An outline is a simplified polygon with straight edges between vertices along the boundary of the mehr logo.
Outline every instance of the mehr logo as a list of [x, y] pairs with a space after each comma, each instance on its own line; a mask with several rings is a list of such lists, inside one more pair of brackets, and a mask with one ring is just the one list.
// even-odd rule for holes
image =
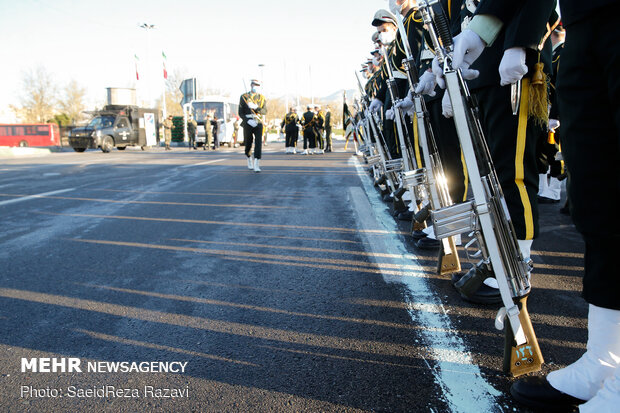
[[31, 372], [52, 373], [63, 372], [82, 372], [81, 368], [79, 367], [81, 362], [79, 358], [33, 358], [29, 359], [25, 358], [21, 358], [21, 372], [23, 373], [28, 371]]

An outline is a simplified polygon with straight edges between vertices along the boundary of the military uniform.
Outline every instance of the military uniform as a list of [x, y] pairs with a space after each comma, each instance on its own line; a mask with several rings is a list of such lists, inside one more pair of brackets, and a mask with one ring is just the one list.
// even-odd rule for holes
[[165, 148], [166, 150], [170, 150], [171, 137], [171, 133], [173, 124], [172, 120], [172, 116], [168, 116], [164, 121], [163, 124], [164, 128]]
[[196, 149], [196, 139], [197, 127], [197, 123], [193, 117], [194, 116], [190, 116], [187, 127], [188, 127], [189, 143], [189, 148], [192, 149]]
[[[554, 10], [555, 0], [527, 1], [517, 13], [519, 17], [510, 21], [495, 40], [491, 46], [487, 47], [471, 67], [481, 72], [478, 78], [468, 81], [469, 88], [478, 103], [480, 120], [506, 201], [518, 240], [531, 240], [538, 236], [538, 170], [536, 164], [536, 146], [541, 134], [546, 136], [546, 127], [527, 119], [525, 112], [525, 122], [519, 122], [523, 117], [513, 115], [511, 103], [511, 86], [500, 86], [500, 75], [498, 69], [505, 50], [515, 47], [525, 47], [527, 71], [523, 87], [527, 88], [537, 62], [543, 62], [546, 74], [551, 73], [551, 44], [548, 39], [541, 50], [537, 49], [548, 30], [547, 24]], [[495, 1], [468, 0], [464, 2], [461, 17], [462, 29], [465, 29], [474, 11], [478, 14], [492, 14], [491, 10]], [[527, 105], [521, 103], [520, 110], [527, 111]]]
[[307, 149], [310, 148], [314, 152], [316, 149], [316, 138], [314, 125], [315, 113], [309, 108], [302, 116], [301, 123], [302, 127], [302, 131], [304, 139], [304, 153], [307, 154]]
[[326, 148], [326, 152], [332, 152], [332, 136], [331, 115], [331, 111], [328, 109], [325, 114], [324, 128], [325, 132]]
[[281, 127], [284, 128], [285, 134], [285, 145], [287, 153], [294, 152], [298, 138], [298, 134], [299, 130], [298, 126], [299, 122], [299, 118], [296, 112], [292, 111], [287, 114], [281, 124]]
[[[620, 120], [620, 43], [620, 29], [609, 23], [609, 17], [620, 14], [620, 4], [613, 0], [562, 0], [561, 5], [563, 23], [568, 33], [558, 74], [557, 92], [562, 130], [562, 152], [571, 177], [568, 193], [573, 221], [585, 240], [585, 272], [583, 282], [583, 296], [589, 304], [587, 350], [580, 359], [564, 368], [551, 372], [546, 377], [532, 376], [516, 381], [511, 388], [512, 396], [523, 404], [541, 410], [573, 410], [577, 404], [581, 413], [616, 411], [620, 402], [620, 285], [615, 257], [620, 233], [616, 201], [620, 196], [618, 172], [609, 169], [609, 165], [617, 165], [620, 161], [618, 146]], [[524, 16], [522, 12], [529, 6], [539, 5], [538, 0], [519, 2], [485, 0], [479, 13], [497, 18], [508, 27], [516, 21], [542, 19], [546, 18], [543, 10], [536, 14], [534, 10]]]
[[323, 135], [324, 131], [324, 113], [320, 109], [316, 111], [314, 125], [316, 139], [317, 141], [317, 145], [319, 149], [319, 153], [323, 153], [325, 148], [324, 143]]
[[[248, 92], [240, 96], [239, 110], [239, 114], [242, 120], [242, 125], [244, 133], [245, 155], [250, 159], [260, 160], [262, 156], [262, 139], [264, 124], [261, 116], [266, 114], [266, 104], [265, 97], [259, 93]], [[252, 146], [254, 145], [253, 157], [252, 154]]]

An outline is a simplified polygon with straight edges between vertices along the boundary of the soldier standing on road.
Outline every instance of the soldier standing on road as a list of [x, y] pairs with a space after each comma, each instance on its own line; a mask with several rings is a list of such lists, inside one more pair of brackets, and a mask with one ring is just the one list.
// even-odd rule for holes
[[196, 149], [196, 141], [197, 123], [194, 118], [190, 113], [188, 116], [188, 123], [187, 128], [188, 126], [189, 144], [189, 148], [192, 149]]
[[219, 122], [217, 117], [215, 114], [214, 119], [210, 121], [210, 123], [209, 127], [212, 128], [212, 132], [213, 140], [214, 143], [213, 150], [217, 150], [219, 147], [219, 135], [218, 137], [219, 131]]
[[[263, 95], [259, 93], [261, 84], [259, 80], [251, 80], [251, 91], [240, 96], [239, 113], [243, 121], [242, 125], [244, 132], [245, 149], [248, 165], [248, 169], [254, 169], [255, 172], [260, 172], [260, 163], [262, 148], [262, 139], [264, 127], [263, 115], [266, 114], [266, 108], [265, 99]], [[252, 146], [254, 143], [254, 152], [252, 155]]]
[[285, 117], [280, 126], [283, 127], [286, 136], [285, 141], [286, 153], [296, 153], [296, 145], [298, 138], [298, 134], [299, 130], [298, 128], [299, 118], [296, 112], [296, 108], [292, 107], [289, 112]]
[[204, 120], [205, 134], [205, 144], [203, 148], [204, 150], [209, 149], [210, 149], [212, 145], [212, 141], [213, 137], [211, 123], [211, 114], [207, 113]]
[[331, 133], [332, 135], [331, 117], [331, 113], [330, 108], [328, 105], [326, 108], [324, 126], [325, 133], [326, 147], [325, 152], [332, 152], [332, 140]]
[[317, 149], [316, 153], [323, 154], [325, 146], [324, 145], [323, 132], [324, 134], [324, 113], [317, 104], [314, 109], [316, 114], [315, 119], [315, 134], [316, 136], [318, 149]]
[[163, 121], [164, 130], [165, 146], [165, 150], [171, 150], [170, 146], [171, 140], [171, 132], [173, 124], [172, 119], [172, 115], [170, 115]]
[[[302, 127], [302, 131], [304, 138], [304, 150], [302, 154], [306, 155], [310, 153], [315, 153], [316, 147], [316, 140], [314, 124], [315, 115], [312, 110], [311, 106], [307, 106], [307, 110], [302, 116], [301, 123]], [[310, 148], [310, 152], [308, 151], [308, 147]]]

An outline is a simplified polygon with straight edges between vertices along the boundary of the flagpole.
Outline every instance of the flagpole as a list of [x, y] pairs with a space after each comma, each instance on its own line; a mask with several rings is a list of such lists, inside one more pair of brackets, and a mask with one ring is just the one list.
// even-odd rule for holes
[[167, 73], [167, 69], [165, 63], [166, 57], [163, 51], [162, 50], [163, 68], [164, 72], [162, 73], [164, 74], [163, 78], [162, 105], [162, 113], [163, 119], [166, 119], [167, 115], [166, 102], [166, 89]]

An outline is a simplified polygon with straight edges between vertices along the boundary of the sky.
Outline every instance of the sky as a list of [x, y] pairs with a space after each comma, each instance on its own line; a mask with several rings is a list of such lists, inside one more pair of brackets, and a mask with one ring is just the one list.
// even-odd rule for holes
[[[81, 0], [0, 0], [0, 121], [9, 121], [12, 115], [7, 105], [19, 103], [23, 73], [42, 65], [60, 88], [73, 79], [88, 90], [87, 104], [92, 107], [105, 103], [107, 87], [137, 87], [139, 99], [158, 98], [163, 88], [163, 51], [168, 72], [197, 78], [198, 89], [220, 89], [234, 96], [244, 92], [244, 80], [263, 77], [265, 96], [281, 96], [286, 94], [321, 97], [346, 89], [357, 88], [354, 73], [371, 54], [372, 16], [378, 9], [387, 7], [387, 0], [314, 0], [310, 1], [260, 0], [215, 1], [211, 0]], [[143, 23], [156, 26], [147, 31], [139, 27]], [[136, 59], [137, 55], [140, 81], [136, 82]]]

